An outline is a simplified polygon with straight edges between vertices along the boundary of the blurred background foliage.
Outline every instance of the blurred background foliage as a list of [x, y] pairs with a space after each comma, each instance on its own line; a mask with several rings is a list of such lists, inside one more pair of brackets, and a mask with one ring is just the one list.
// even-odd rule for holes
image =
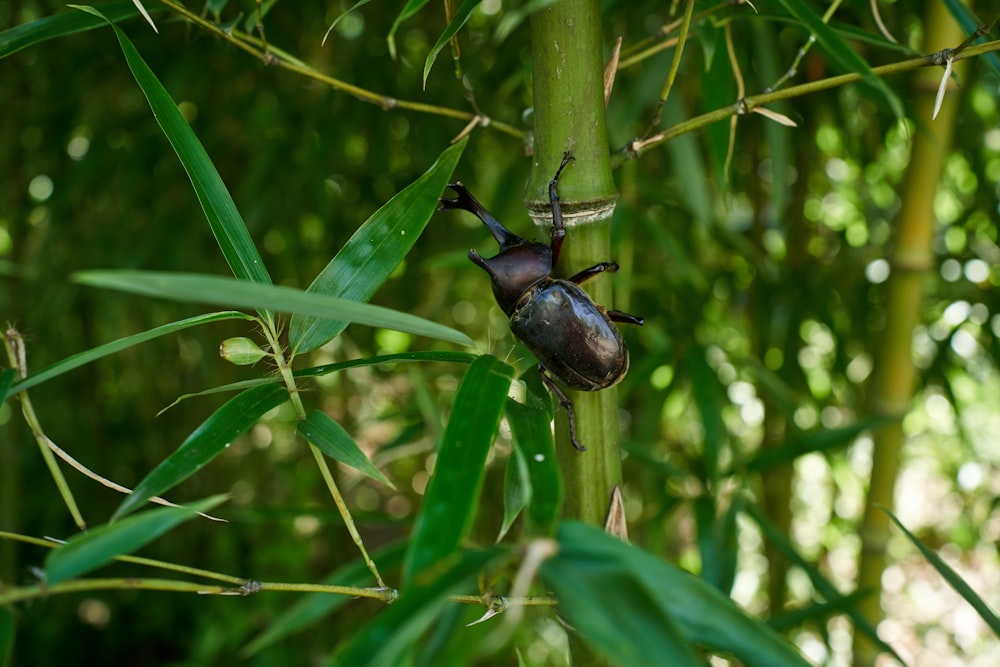
[[[733, 497], [750, 494], [795, 549], [847, 594], [857, 576], [858, 532], [873, 453], [865, 406], [875, 338], [884, 325], [889, 256], [912, 137], [927, 128], [899, 120], [881, 98], [853, 84], [771, 106], [799, 123], [792, 129], [751, 113], [737, 122], [732, 154], [727, 120], [650, 150], [615, 171], [621, 195], [615, 219], [615, 308], [645, 316], [645, 328], [625, 330], [633, 365], [620, 390], [626, 507], [631, 540], [712, 580], [753, 612], [776, 619], [818, 599], [803, 569], [790, 567], [755, 524], [740, 518], [730, 534], [713, 533]], [[27, 337], [29, 365], [36, 369], [107, 341], [202, 312], [200, 307], [97, 291], [67, 281], [74, 270], [112, 268], [228, 273], [188, 181], [132, 78], [109, 29], [99, 29], [46, 42], [0, 60], [0, 273], [0, 314]], [[157, 11], [158, 35], [139, 19], [123, 27], [188, 119], [231, 191], [276, 283], [305, 287], [367, 217], [429, 166], [466, 121], [380, 107], [259, 61], [168, 11]], [[897, 515], [997, 605], [1000, 476], [998, 200], [1000, 196], [1000, 81], [985, 59], [976, 58], [961, 81], [956, 131], [934, 203], [934, 262], [912, 347], [920, 378], [903, 424], [907, 441], [897, 485]], [[266, 40], [334, 78], [392, 97], [467, 111], [470, 91], [482, 113], [524, 131], [525, 139], [488, 127], [476, 129], [455, 174], [512, 229], [531, 236], [523, 202], [530, 141], [530, 49], [524, 24], [498, 39], [511, 3], [482, 2], [461, 34], [463, 85], [446, 48], [422, 88], [423, 60], [447, 23], [435, 2], [400, 25], [394, 62], [385, 41], [399, 8], [377, 2], [345, 15], [322, 45], [323, 33], [349, 3], [264, 2]], [[230, 491], [227, 529], [195, 521], [143, 551], [148, 556], [271, 581], [316, 581], [357, 556], [310, 457], [295, 438], [293, 413], [278, 411], [169, 496], [177, 502]], [[188, 400], [159, 415], [178, 395], [260, 375], [217, 358], [219, 341], [248, 333], [240, 323], [220, 323], [148, 342], [37, 387], [31, 394], [49, 437], [89, 467], [124, 485], [133, 486], [226, 399], [219, 394]], [[131, 592], [56, 597], [20, 606], [14, 664], [225, 665], [293, 599], [290, 593], [236, 598]], [[342, 472], [346, 493], [371, 550], [406, 534], [433, 464], [433, 452], [464, 366], [403, 364], [331, 375], [310, 400], [336, 418], [397, 484], [398, 491]], [[727, 24], [745, 92], [763, 92], [789, 68], [809, 35], [774, 2], [760, 1], [756, 10], [729, 2], [695, 25], [663, 119], [666, 127], [736, 100], [737, 85], [724, 34]], [[497, 356], [530, 365], [465, 252], [490, 245], [483, 229], [467, 216], [434, 217], [405, 263], [372, 301], [460, 328]], [[997, 664], [997, 642], [902, 537], [893, 537], [885, 583], [883, 637], [914, 664]], [[0, 528], [37, 536], [73, 534], [73, 526], [23, 423], [9, 401], [0, 410]], [[607, 112], [613, 151], [647, 130], [673, 53], [667, 48], [620, 70]], [[355, 600], [318, 626], [254, 655], [247, 664], [314, 664], [377, 612], [380, 603]], [[903, 46], [890, 48], [883, 39], [851, 42], [872, 66], [904, 59], [921, 48], [926, 1], [881, 3], [881, 17]], [[603, 2], [607, 47], [624, 35], [624, 53], [676, 18], [677, 2]], [[446, 345], [353, 325], [309, 359], [314, 364]], [[847, 664], [851, 626], [833, 614], [782, 627], [820, 664]], [[105, 522], [121, 498], [71, 471], [68, 478], [92, 523]], [[45, 550], [2, 541], [0, 581], [25, 583]], [[241, 30], [253, 31], [255, 2], [188, 2], [188, 9]], [[528, 664], [558, 664], [560, 632], [550, 614], [536, 613]], [[0, 26], [7, 28], [67, 10], [61, 2], [0, 1]], [[491, 527], [500, 521], [505, 440], [488, 472], [480, 518]], [[869, 1], [847, 0], [831, 24], [877, 36]], [[791, 83], [819, 80], [839, 71], [816, 46], [803, 59]], [[886, 81], [909, 110], [913, 91], [905, 74]], [[447, 621], [467, 623], [482, 611], [456, 605]], [[725, 552], [739, 556], [735, 571], [704, 557]], [[772, 465], [751, 463], [765, 447], [778, 449]], [[706, 541], [737, 539], [737, 550], [706, 548]], [[713, 503], [700, 505], [714, 476]], [[463, 636], [474, 647], [481, 625]]]

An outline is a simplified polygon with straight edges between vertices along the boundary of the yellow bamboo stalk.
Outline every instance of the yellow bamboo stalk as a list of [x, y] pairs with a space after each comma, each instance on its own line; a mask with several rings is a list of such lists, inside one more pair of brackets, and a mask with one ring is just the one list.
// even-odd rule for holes
[[[936, 92], [943, 73], [941, 68], [919, 70], [915, 75], [913, 146], [900, 211], [896, 222], [894, 247], [889, 258], [892, 270], [887, 286], [886, 325], [876, 343], [875, 366], [869, 388], [869, 410], [874, 415], [895, 419], [874, 434], [874, 451], [869, 494], [861, 530], [862, 548], [857, 588], [872, 591], [859, 605], [861, 613], [875, 627], [882, 618], [881, 597], [881, 577], [886, 563], [885, 548], [889, 533], [888, 516], [877, 506], [893, 507], [893, 494], [905, 438], [902, 428], [902, 418], [910, 407], [916, 375], [911, 353], [912, 335], [921, 313], [926, 274], [935, 266], [931, 244], [934, 232], [933, 202], [951, 143], [957, 109], [958, 91], [953, 81], [936, 120], [932, 120]], [[929, 3], [923, 25], [926, 32], [925, 52], [933, 52], [958, 45], [965, 36], [942, 3]], [[857, 632], [854, 643], [854, 665], [873, 665], [879, 649]]]

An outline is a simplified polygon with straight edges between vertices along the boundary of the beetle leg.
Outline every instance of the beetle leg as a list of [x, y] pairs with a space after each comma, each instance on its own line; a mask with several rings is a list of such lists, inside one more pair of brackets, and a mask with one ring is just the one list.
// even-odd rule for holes
[[538, 368], [540, 376], [543, 382], [559, 403], [567, 412], [571, 442], [573, 447], [579, 452], [585, 451], [585, 448], [579, 442], [576, 434], [575, 415], [572, 403], [563, 390], [548, 375], [543, 366], [539, 363]]
[[602, 262], [582, 270], [567, 280], [576, 284], [580, 284], [601, 273], [606, 272], [616, 272], [619, 268], [618, 264], [614, 262]]
[[500, 246], [501, 251], [512, 246], [519, 245], [525, 241], [516, 235], [501, 224], [465, 187], [461, 182], [447, 184], [458, 195], [453, 199], [439, 198], [439, 210], [457, 209], [467, 211], [478, 217], [488, 228]]
[[644, 325], [644, 320], [643, 318], [615, 310], [609, 310], [605, 312], [612, 321], [642, 326]]
[[553, 259], [552, 264], [553, 268], [557, 265], [563, 241], [566, 234], [562, 219], [560, 200], [557, 191], [557, 186], [560, 175], [568, 163], [574, 159], [568, 151], [565, 151], [562, 160], [553, 178], [549, 183], [548, 189], [552, 216], [551, 247]]

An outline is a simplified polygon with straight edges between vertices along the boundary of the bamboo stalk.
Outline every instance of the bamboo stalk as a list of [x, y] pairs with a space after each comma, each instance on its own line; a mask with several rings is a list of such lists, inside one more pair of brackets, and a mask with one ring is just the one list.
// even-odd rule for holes
[[[872, 592], [858, 604], [861, 612], [874, 627], [882, 618], [881, 599], [881, 577], [886, 563], [885, 550], [889, 530], [888, 517], [878, 506], [894, 507], [893, 494], [905, 438], [902, 427], [902, 418], [910, 407], [916, 376], [911, 354], [912, 335], [921, 313], [925, 277], [934, 266], [931, 242], [934, 231], [933, 201], [951, 142], [957, 112], [958, 92], [953, 88], [947, 95], [937, 119], [932, 121], [936, 92], [943, 70], [936, 68], [916, 72], [914, 110], [917, 130], [913, 132], [913, 145], [900, 212], [896, 222], [895, 244], [890, 256], [892, 272], [887, 285], [886, 325], [876, 341], [875, 365], [869, 388], [868, 405], [872, 415], [896, 418], [875, 433], [871, 482], [861, 532], [862, 544], [858, 588]], [[927, 32], [925, 50], [932, 52], [953, 46], [962, 41], [964, 35], [942, 3], [929, 3], [923, 24]], [[854, 652], [856, 665], [873, 665], [878, 653], [874, 645], [861, 635], [855, 634]]]
[[[548, 232], [551, 221], [547, 186], [566, 150], [576, 158], [560, 177], [559, 190], [567, 233], [557, 271], [563, 277], [610, 258], [610, 222], [616, 196], [610, 165], [604, 111], [602, 44], [599, 1], [595, 0], [563, 0], [533, 14], [531, 24], [534, 106], [534, 161], [527, 205], [537, 224]], [[570, 445], [565, 413], [557, 421], [557, 446], [566, 488], [565, 516], [603, 526], [613, 489], [620, 481], [621, 473], [616, 390], [607, 389], [596, 392], [567, 391], [574, 405], [578, 438], [588, 451], [577, 453]], [[610, 307], [612, 277], [602, 275], [584, 286], [597, 302]]]

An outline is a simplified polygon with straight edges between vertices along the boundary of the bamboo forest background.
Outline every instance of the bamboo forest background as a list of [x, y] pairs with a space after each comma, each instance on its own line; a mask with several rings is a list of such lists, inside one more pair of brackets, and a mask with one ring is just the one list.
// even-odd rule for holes
[[[632, 368], [617, 390], [624, 509], [630, 543], [703, 579], [785, 636], [812, 664], [996, 665], [1000, 642], [989, 607], [1000, 605], [1000, 291], [1000, 58], [992, 3], [770, 0], [641, 2], [600, 1], [601, 61], [619, 59], [605, 114], [617, 204], [609, 234], [619, 273], [599, 278], [608, 306], [645, 317], [644, 328], [623, 328]], [[305, 289], [373, 213], [415, 182], [437, 184], [419, 206], [432, 205], [448, 178], [461, 181], [518, 234], [543, 239], [524, 211], [532, 187], [552, 176], [530, 153], [549, 138], [532, 133], [538, 88], [574, 99], [563, 78], [533, 79], [531, 26], [554, 2], [357, 3], [230, 0], [144, 1], [156, 33], [129, 0], [95, 5], [123, 29], [125, 42], [102, 20], [54, 1], [0, 0], [0, 304], [9, 350], [25, 352], [28, 374], [103, 344], [214, 310], [196, 300], [148, 298], [87, 285], [78, 272], [103, 269], [230, 275], [192, 182], [173, 147], [124, 56], [131, 43], [173, 100], [216, 166], [275, 285]], [[45, 593], [46, 537], [69, 539], [79, 530], [36, 442], [50, 441], [102, 477], [132, 489], [234, 395], [179, 396], [276, 373], [273, 359], [243, 367], [218, 357], [221, 341], [246, 336], [264, 348], [268, 313], [258, 309], [263, 327], [232, 317], [174, 331], [58, 374], [20, 393], [12, 371], [2, 379], [15, 393], [0, 408], [0, 663], [165, 665], [324, 664], [385, 610], [384, 600], [347, 598], [299, 632], [261, 639], [306, 594], [268, 591], [228, 596], [131, 589], [129, 577], [194, 578], [123, 561], [87, 575], [114, 581], [84, 592]], [[299, 369], [387, 355], [427, 353], [422, 362], [366, 365], [322, 377], [228, 443], [212, 462], [162, 495], [180, 504], [224, 493], [229, 500], [207, 511], [229, 523], [193, 519], [142, 549], [142, 557], [259, 580], [316, 584], [344, 566], [366, 573], [291, 406], [299, 399], [333, 418], [377, 467], [330, 465], [364, 543], [388, 581], [398, 582], [399, 540], [422, 532], [418, 517], [464, 374], [477, 368], [457, 352], [490, 353], [529, 378], [532, 365], [466, 254], [471, 247], [494, 254], [486, 232], [471, 216], [429, 212], [428, 224], [370, 301], [456, 329], [475, 346], [358, 323], [295, 362]], [[426, 633], [395, 625], [390, 640], [408, 645], [405, 664], [567, 665], [567, 633], [549, 606], [532, 607], [501, 642], [502, 615], [466, 629], [484, 610], [474, 604], [442, 603]], [[512, 434], [505, 420], [489, 456], [467, 545], [491, 546], [511, 509]], [[88, 526], [108, 524], [122, 494], [62, 463], [62, 471]], [[962, 43], [984, 25], [979, 38], [936, 66], [915, 59]], [[532, 535], [522, 516], [499, 543], [520, 548]], [[72, 14], [79, 23], [54, 23], [50, 34], [37, 21]], [[937, 101], [945, 63], [953, 72], [947, 93]], [[740, 656], [719, 652], [710, 664], [737, 664]], [[885, 644], [877, 645], [858, 627], [868, 622]], [[581, 490], [567, 477], [567, 503]]]

